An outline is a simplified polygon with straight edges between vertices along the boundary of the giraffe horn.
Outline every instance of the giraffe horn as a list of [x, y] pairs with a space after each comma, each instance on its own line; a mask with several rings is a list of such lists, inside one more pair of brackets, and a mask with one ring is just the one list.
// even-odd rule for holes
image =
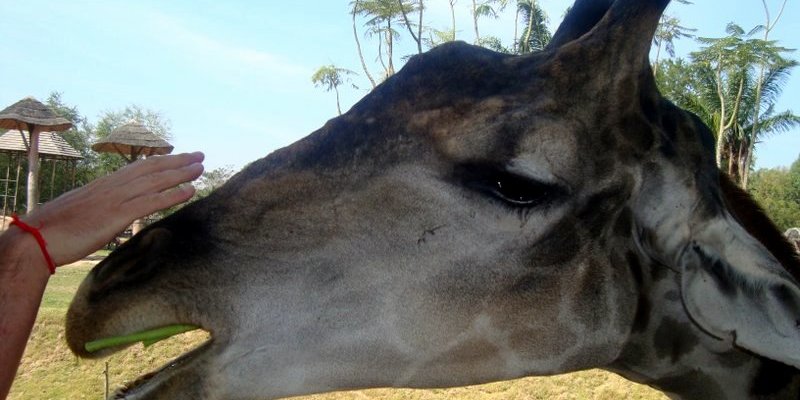
[[[557, 49], [576, 41], [581, 41], [587, 46], [595, 48], [601, 47], [614, 62], [639, 62], [647, 59], [651, 43], [660, 18], [670, 0], [577, 0], [554, 35], [547, 49]], [[633, 58], [629, 60], [626, 55]]]

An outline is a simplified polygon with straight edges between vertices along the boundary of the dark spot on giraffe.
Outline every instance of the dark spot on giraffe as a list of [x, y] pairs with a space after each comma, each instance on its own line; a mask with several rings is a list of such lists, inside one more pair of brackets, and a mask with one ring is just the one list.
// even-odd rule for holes
[[693, 350], [699, 344], [699, 339], [695, 336], [691, 334], [692, 330], [688, 324], [683, 323], [671, 318], [664, 318], [661, 322], [655, 333], [653, 338], [657, 356], [661, 359], [669, 357], [671, 363], [675, 363], [682, 357]]
[[642, 287], [644, 282], [643, 275], [642, 266], [637, 255], [632, 251], [628, 251], [625, 256], [625, 261], [629, 267], [637, 287]]
[[649, 324], [652, 307], [644, 289], [643, 275], [642, 266], [638, 258], [634, 252], [630, 251], [626, 254], [626, 261], [637, 288], [638, 295], [636, 311], [631, 329], [633, 333], [639, 333], [644, 331]]
[[792, 383], [794, 376], [800, 372], [796, 369], [788, 366], [779, 362], [766, 359], [762, 359], [761, 364], [753, 381], [750, 391], [752, 396], [774, 396], [778, 394], [785, 388]]
[[663, 116], [661, 121], [661, 125], [664, 133], [666, 137], [670, 142], [674, 142], [678, 140], [678, 121], [679, 115], [672, 113], [668, 113]]
[[637, 342], [628, 342], [625, 346], [617, 359], [610, 365], [613, 367], [628, 371], [632, 369], [630, 366], [634, 365], [638, 365], [644, 360], [649, 360], [649, 349]]
[[673, 142], [664, 137], [662, 137], [661, 143], [659, 147], [659, 151], [665, 158], [669, 159], [673, 159], [677, 157], [678, 153]]
[[752, 358], [747, 354], [737, 350], [728, 352], [719, 354], [718, 353], [716, 357], [719, 363], [723, 366], [731, 369], [739, 367], [752, 360]]
[[653, 281], [659, 281], [663, 279], [667, 278], [669, 270], [667, 267], [659, 263], [652, 262], [649, 269], [650, 273], [650, 276]]
[[647, 151], [651, 149], [654, 144], [654, 134], [652, 125], [639, 115], [632, 115], [624, 118], [619, 125], [624, 138], [635, 150], [642, 151]]
[[664, 296], [665, 299], [672, 302], [676, 302], [681, 301], [681, 297], [680, 293], [676, 290], [671, 290], [667, 292], [666, 292]]
[[604, 238], [603, 231], [610, 225], [609, 220], [609, 216], [615, 214], [617, 209], [629, 198], [632, 182], [624, 182], [614, 186], [606, 188], [599, 192], [593, 194], [588, 198], [583, 206], [578, 212], [577, 217], [582, 222], [582, 230], [591, 236], [597, 238]]
[[726, 396], [721, 387], [710, 376], [703, 372], [698, 370], [694, 370], [690, 372], [676, 376], [659, 379], [652, 382], [651, 385], [661, 389], [662, 391], [678, 394], [679, 392], [681, 398], [694, 399], [724, 399]]
[[650, 92], [643, 91], [640, 97], [640, 102], [641, 110], [646, 120], [653, 124], [658, 124], [661, 116], [658, 105], [658, 98], [651, 95]]
[[625, 207], [619, 214], [615, 223], [614, 228], [614, 236], [619, 237], [626, 238], [630, 237], [632, 233], [633, 223], [633, 214], [630, 208]]
[[565, 219], [560, 222], [538, 242], [528, 249], [526, 258], [530, 260], [528, 266], [532, 268], [537, 268], [555, 265], [565, 264], [575, 258], [580, 250], [579, 234], [574, 222], [570, 219]]

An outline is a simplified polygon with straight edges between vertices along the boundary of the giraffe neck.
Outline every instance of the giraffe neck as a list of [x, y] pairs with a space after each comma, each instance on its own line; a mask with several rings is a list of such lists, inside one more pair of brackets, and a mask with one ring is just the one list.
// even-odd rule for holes
[[[782, 399], [797, 399], [800, 394], [800, 371], [784, 364], [766, 359], [735, 347], [732, 343], [720, 340], [707, 334], [691, 321], [684, 310], [679, 289], [679, 274], [666, 266], [655, 264], [641, 268], [641, 287], [635, 323], [628, 341], [617, 360], [606, 368], [631, 380], [654, 387], [677, 399], [748, 399], [759, 398]], [[641, 267], [642, 263], [634, 262], [633, 268]]]

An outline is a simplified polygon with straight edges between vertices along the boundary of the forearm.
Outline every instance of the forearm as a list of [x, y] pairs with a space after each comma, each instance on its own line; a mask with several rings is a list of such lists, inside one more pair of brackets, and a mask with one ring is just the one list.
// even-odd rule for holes
[[47, 281], [50, 276], [45, 259], [32, 236], [12, 226], [0, 236], [0, 399], [4, 399], [8, 393], [34, 323]]

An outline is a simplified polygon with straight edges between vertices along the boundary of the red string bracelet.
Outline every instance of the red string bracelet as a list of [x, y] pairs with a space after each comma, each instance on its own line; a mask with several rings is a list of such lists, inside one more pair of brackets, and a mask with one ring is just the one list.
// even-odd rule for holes
[[20, 220], [16, 214], [13, 214], [11, 224], [16, 226], [22, 230], [33, 235], [39, 246], [48, 264], [48, 268], [51, 274], [51, 275], [55, 273], [56, 265], [47, 250], [46, 246], [46, 242], [43, 237], [41, 233], [38, 229], [27, 224]]

